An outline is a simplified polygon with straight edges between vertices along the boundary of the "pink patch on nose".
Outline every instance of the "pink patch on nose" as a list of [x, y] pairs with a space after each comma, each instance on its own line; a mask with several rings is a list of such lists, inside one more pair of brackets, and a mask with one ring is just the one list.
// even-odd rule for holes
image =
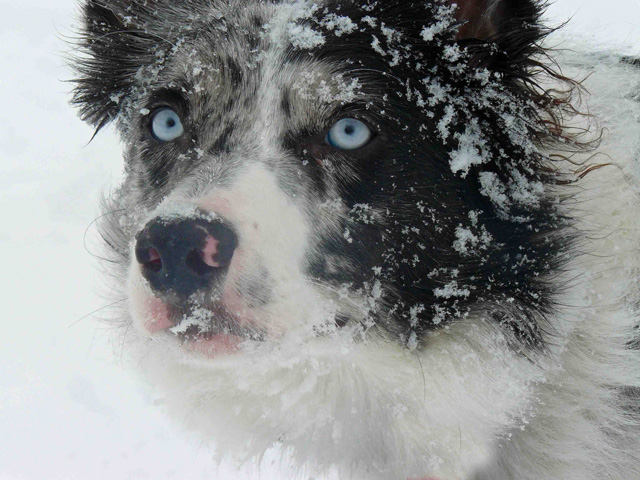
[[149, 262], [152, 262], [157, 261], [161, 259], [160, 255], [157, 249], [153, 248], [150, 248], [148, 254], [149, 252], [149, 258], [150, 256]]
[[214, 259], [218, 253], [218, 248], [219, 242], [215, 238], [210, 235], [208, 235], [205, 240], [205, 245], [201, 253], [203, 262], [207, 265], [211, 267], [219, 267], [222, 265]]

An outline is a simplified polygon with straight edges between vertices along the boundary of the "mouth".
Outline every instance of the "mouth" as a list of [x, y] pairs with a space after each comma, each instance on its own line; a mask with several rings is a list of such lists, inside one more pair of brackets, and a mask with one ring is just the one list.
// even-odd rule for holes
[[248, 325], [241, 312], [235, 312], [219, 300], [205, 304], [191, 301], [186, 305], [175, 304], [154, 296], [148, 299], [145, 303], [147, 313], [144, 323], [144, 328], [152, 335], [163, 332], [173, 335], [182, 346], [191, 351], [209, 358], [237, 353], [242, 349], [241, 345], [248, 341], [265, 341], [265, 333], [252, 326]]

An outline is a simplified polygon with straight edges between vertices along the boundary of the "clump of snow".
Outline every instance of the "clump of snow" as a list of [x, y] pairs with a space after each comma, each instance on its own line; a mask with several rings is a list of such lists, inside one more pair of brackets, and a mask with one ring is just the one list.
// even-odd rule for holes
[[327, 80], [323, 75], [318, 72], [307, 71], [301, 73], [299, 77], [292, 86], [292, 89], [298, 93], [302, 99], [316, 99], [323, 103], [328, 104], [338, 102], [342, 104], [346, 104], [354, 101], [361, 92], [361, 85], [358, 79], [354, 78], [350, 79], [341, 74], [336, 75]]
[[308, 25], [302, 25], [291, 22], [288, 26], [287, 29], [290, 41], [293, 46], [300, 49], [312, 49], [324, 44], [326, 40], [322, 34]]
[[334, 32], [335, 35], [339, 37], [345, 34], [351, 33], [357, 29], [357, 25], [347, 16], [343, 16], [337, 15], [332, 13], [324, 17], [321, 24], [329, 30]]
[[459, 61], [463, 56], [463, 52], [457, 44], [449, 45], [444, 47], [443, 53], [443, 57], [448, 61], [453, 63]]
[[378, 53], [383, 56], [390, 56], [389, 66], [393, 67], [398, 66], [403, 58], [400, 48], [401, 48], [403, 37], [397, 30], [387, 27], [383, 22], [380, 26], [380, 30], [386, 40], [387, 50], [384, 49], [379, 38], [375, 35], [373, 35], [373, 39], [371, 43], [372, 48]]
[[380, 299], [382, 295], [382, 289], [381, 284], [379, 280], [375, 280], [371, 293], [372, 296], [375, 301], [376, 299], [376, 301]]
[[354, 222], [366, 224], [373, 224], [380, 219], [380, 213], [374, 209], [371, 205], [365, 204], [355, 204], [352, 209], [349, 213], [349, 219]]
[[454, 17], [456, 6], [452, 5], [439, 5], [434, 11], [435, 22], [429, 25], [424, 26], [421, 33], [422, 39], [426, 42], [431, 42], [438, 36], [448, 31], [455, 24]]
[[425, 311], [425, 306], [422, 304], [417, 304], [410, 308], [409, 312], [410, 318], [410, 324], [412, 327], [416, 327], [418, 325], [419, 319], [418, 315], [423, 312]]
[[373, 28], [377, 27], [377, 19], [368, 15], [362, 18], [362, 21], [366, 23], [371, 27]]
[[471, 293], [469, 289], [462, 287], [462, 288], [458, 286], [458, 281], [453, 280], [447, 284], [443, 287], [434, 289], [434, 295], [439, 298], [444, 298], [446, 299], [454, 297], [468, 297]]
[[484, 226], [480, 227], [482, 232], [479, 236], [475, 234], [469, 229], [464, 228], [461, 226], [456, 227], [456, 240], [453, 245], [454, 249], [460, 253], [467, 255], [471, 254], [475, 249], [483, 250], [488, 248], [492, 241], [492, 237], [486, 230]]
[[208, 221], [212, 221], [219, 220], [219, 217], [213, 212], [202, 210], [192, 203], [188, 202], [178, 202], [169, 198], [167, 198], [157, 206], [158, 207], [151, 212], [147, 213], [143, 223], [155, 218], [162, 218], [163, 220], [170, 221], [177, 219], [183, 219], [187, 218], [196, 219], [200, 219]]
[[293, 7], [290, 20], [286, 25], [288, 40], [294, 47], [301, 49], [312, 49], [317, 47], [323, 45], [326, 41], [322, 33], [316, 30], [306, 21], [312, 18], [313, 16], [320, 8], [319, 4], [308, 2], [297, 2]]
[[541, 198], [545, 191], [544, 185], [539, 181], [532, 181], [525, 178], [523, 174], [518, 171], [512, 171], [512, 181], [509, 186], [509, 193], [512, 200], [516, 204], [532, 206], [537, 206]]
[[479, 175], [479, 179], [481, 187], [481, 193], [489, 198], [498, 209], [503, 217], [509, 209], [509, 200], [506, 194], [506, 188], [495, 173], [491, 172], [481, 172]]
[[112, 94], [110, 95], [110, 99], [114, 104], [118, 105], [124, 96], [124, 92], [117, 92], [119, 93]]
[[371, 45], [374, 50], [378, 53], [383, 56], [387, 53], [382, 49], [381, 44], [379, 39], [374, 35], [373, 38]]
[[458, 142], [458, 148], [451, 152], [450, 166], [453, 173], [461, 172], [461, 176], [465, 177], [472, 166], [488, 163], [491, 159], [487, 144], [488, 142], [481, 129], [478, 120], [474, 118], [468, 123], [464, 132], [455, 134], [455, 138]]
[[462, 226], [458, 226], [455, 231], [456, 239], [453, 244], [454, 249], [460, 253], [469, 254], [469, 246], [473, 247], [479, 243], [478, 237], [474, 235], [470, 229], [464, 228]]
[[453, 249], [465, 256], [471, 255], [480, 251], [487, 250], [491, 245], [493, 238], [484, 225], [478, 225], [478, 217], [481, 212], [477, 211], [472, 211], [468, 213], [471, 224], [468, 228], [460, 225], [456, 228], [455, 233], [456, 239], [453, 243]]
[[[426, 88], [426, 92], [428, 95], [428, 105], [434, 106], [448, 102], [452, 99], [451, 92], [451, 87], [442, 84], [436, 79], [426, 75], [421, 82]], [[454, 103], [450, 103], [453, 109]]]
[[211, 311], [201, 307], [194, 307], [191, 311], [189, 316], [185, 315], [181, 322], [168, 330], [174, 334], [186, 333], [190, 327], [196, 327], [201, 332], [207, 332], [211, 329], [213, 314]]
[[407, 348], [411, 351], [412, 351], [416, 350], [419, 344], [416, 332], [415, 331], [411, 331], [407, 342]]
[[447, 140], [450, 134], [449, 128], [456, 118], [456, 114], [455, 110], [452, 105], [446, 105], [444, 110], [444, 114], [437, 124], [437, 129], [439, 133], [442, 140], [445, 141]]

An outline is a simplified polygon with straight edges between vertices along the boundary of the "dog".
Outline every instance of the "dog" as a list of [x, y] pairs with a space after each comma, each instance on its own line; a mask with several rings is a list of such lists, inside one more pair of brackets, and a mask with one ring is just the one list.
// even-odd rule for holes
[[[72, 104], [97, 131], [113, 122], [123, 140], [126, 178], [104, 202], [100, 226], [115, 304], [114, 326], [138, 367], [158, 389], [168, 414], [216, 445], [216, 455], [258, 464], [267, 450], [277, 448], [291, 465], [294, 478], [385, 479], [566, 480], [640, 479], [640, 341], [638, 307], [638, 183], [640, 74], [631, 60], [550, 50], [545, 39], [553, 32], [540, 21], [544, 6], [539, 0], [314, 0], [84, 0]], [[588, 87], [594, 87], [594, 100], [586, 100]]]

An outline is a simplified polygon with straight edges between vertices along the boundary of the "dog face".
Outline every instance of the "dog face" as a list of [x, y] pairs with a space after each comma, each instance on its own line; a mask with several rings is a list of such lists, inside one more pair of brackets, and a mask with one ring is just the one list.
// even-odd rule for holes
[[[381, 479], [415, 473], [459, 474], [484, 459], [496, 430], [515, 423], [513, 413], [526, 410], [529, 383], [538, 375], [521, 353], [531, 356], [544, 347], [547, 313], [554, 303], [546, 279], [562, 264], [569, 242], [556, 234], [567, 223], [551, 190], [558, 180], [544, 151], [561, 135], [553, 129], [555, 103], [530, 79], [543, 30], [537, 23], [539, 9], [534, 2], [497, 1], [427, 2], [411, 5], [385, 0], [366, 2], [163, 1], [91, 0], [85, 6], [85, 56], [80, 60], [74, 100], [86, 120], [99, 127], [115, 120], [126, 146], [126, 181], [106, 204], [102, 232], [113, 258], [119, 285], [127, 306], [123, 323], [134, 326], [146, 348], [163, 352], [153, 359], [162, 366], [159, 382], [176, 383], [217, 422], [195, 421], [212, 429], [239, 431], [237, 442], [256, 452], [279, 440], [303, 457], [309, 453], [299, 416], [288, 420], [286, 410], [294, 404], [301, 416], [323, 404], [327, 415], [307, 425], [333, 446], [318, 463], [335, 465], [349, 439], [370, 438], [366, 447], [352, 447], [351, 460], [361, 466], [375, 457]], [[372, 440], [378, 430], [403, 431], [403, 441], [385, 436]], [[461, 465], [458, 445], [468, 442], [468, 465]], [[430, 380], [425, 379], [422, 360], [429, 362]], [[255, 399], [266, 388], [270, 398]], [[321, 357], [325, 375], [316, 368]], [[421, 433], [409, 427], [417, 420]]]

